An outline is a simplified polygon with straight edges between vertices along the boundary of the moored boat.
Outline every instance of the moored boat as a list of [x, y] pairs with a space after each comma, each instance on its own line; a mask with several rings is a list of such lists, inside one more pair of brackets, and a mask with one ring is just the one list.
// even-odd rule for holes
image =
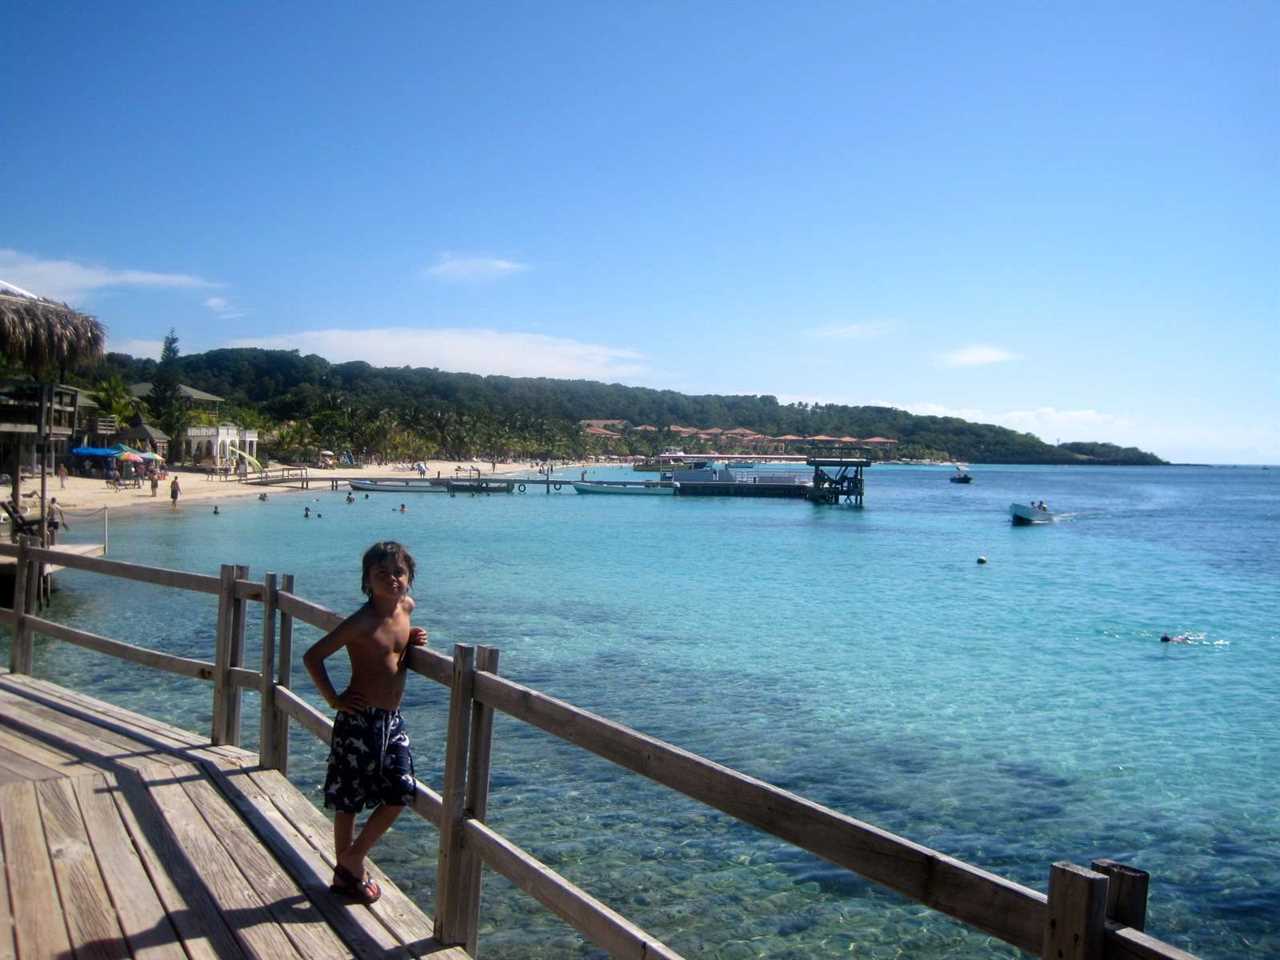
[[1017, 525], [1025, 525], [1047, 523], [1053, 523], [1057, 515], [1048, 509], [1043, 501], [1027, 503], [1012, 503], [1009, 508], [1012, 524]]
[[412, 493], [440, 493], [447, 492], [446, 481], [415, 478], [352, 478], [347, 481], [352, 491]]

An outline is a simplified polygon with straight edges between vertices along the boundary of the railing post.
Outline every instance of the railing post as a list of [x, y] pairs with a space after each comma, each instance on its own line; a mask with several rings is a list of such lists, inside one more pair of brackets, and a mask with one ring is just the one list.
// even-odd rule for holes
[[31, 572], [31, 562], [27, 554], [29, 545], [27, 536], [19, 536], [18, 541], [18, 551], [16, 559], [12, 607], [16, 617], [11, 647], [10, 668], [14, 674], [28, 674], [32, 672], [33, 657], [33, 641], [31, 629], [26, 619], [29, 612], [28, 593], [27, 585]]
[[467, 917], [463, 869], [463, 823], [465, 815], [466, 788], [474, 674], [474, 648], [459, 644], [454, 647], [452, 678], [443, 784], [441, 793], [442, 805], [437, 873], [437, 887], [434, 926], [434, 937], [444, 946], [460, 946], [465, 943], [468, 929], [475, 922]]
[[[468, 817], [483, 822], [486, 816], [490, 782], [490, 768], [494, 709], [480, 702], [473, 697], [469, 757], [465, 796], [465, 810]], [[463, 912], [467, 920], [465, 950], [471, 956], [477, 956], [478, 940], [478, 922], [481, 896], [482, 864], [474, 851], [463, 847], [461, 889], [465, 908]], [[499, 650], [481, 644], [476, 651], [476, 670], [494, 674], [498, 673]]]
[[1103, 960], [1106, 951], [1105, 924], [1109, 881], [1106, 875], [1066, 862], [1058, 862], [1051, 867], [1045, 925], [1041, 956], [1045, 960]]
[[[229, 667], [242, 667], [244, 663], [245, 638], [248, 601], [235, 595], [233, 582], [232, 617], [227, 661]], [[242, 696], [241, 689], [236, 683], [228, 683], [226, 687], [227, 710], [226, 714], [225, 741], [228, 745], [239, 746], [241, 741], [241, 714]], [[249, 567], [245, 565], [236, 565], [234, 569], [235, 580], [242, 580], [249, 576]]]
[[[276, 657], [276, 685], [288, 689], [291, 685], [291, 678], [293, 617], [280, 610], [279, 615], [280, 619], [279, 634]], [[283, 774], [287, 774], [289, 745], [289, 715], [282, 710], [278, 710], [274, 731], [275, 741], [272, 748], [275, 767]], [[282, 577], [281, 588], [292, 595], [294, 588], [294, 575], [287, 574]]]
[[213, 710], [211, 736], [211, 744], [220, 745], [227, 743], [227, 721], [229, 679], [228, 675], [232, 610], [234, 599], [235, 566], [223, 563], [220, 568], [220, 582], [218, 596], [218, 611], [215, 637]]
[[1090, 867], [1099, 873], [1106, 875], [1109, 881], [1106, 906], [1107, 919], [1139, 931], [1144, 931], [1149, 883], [1149, 874], [1145, 871], [1107, 859], [1093, 860]]
[[276, 708], [275, 687], [276, 659], [276, 601], [277, 579], [274, 573], [269, 572], [264, 576], [263, 585], [262, 618], [262, 656], [261, 661], [259, 763], [263, 769], [279, 769], [274, 752], [277, 741], [275, 728], [280, 718]]

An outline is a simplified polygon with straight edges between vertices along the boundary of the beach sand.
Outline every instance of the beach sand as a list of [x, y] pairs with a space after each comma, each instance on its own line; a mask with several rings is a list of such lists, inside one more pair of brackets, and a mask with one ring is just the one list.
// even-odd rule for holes
[[[170, 510], [169, 479], [162, 480], [154, 497], [147, 481], [139, 488], [110, 489], [102, 479], [68, 477], [63, 487], [55, 475], [47, 480], [47, 496], [55, 498], [73, 524], [76, 517], [108, 507], [111, 512], [154, 509]], [[180, 469], [170, 472], [169, 477], [178, 476], [181, 488], [180, 504], [196, 503], [213, 504], [239, 498], [256, 498], [265, 490], [272, 498], [302, 492], [297, 486], [262, 486], [212, 478], [202, 471]], [[533, 473], [529, 463], [498, 463], [493, 471], [489, 462], [481, 464], [455, 461], [425, 460], [429, 477], [463, 478], [479, 466], [482, 477]], [[333, 469], [310, 468], [311, 492], [329, 489], [325, 481], [333, 477], [416, 477], [417, 473], [405, 464], [360, 467], [341, 467]], [[39, 514], [40, 477], [23, 478], [22, 487], [24, 512], [29, 515]]]

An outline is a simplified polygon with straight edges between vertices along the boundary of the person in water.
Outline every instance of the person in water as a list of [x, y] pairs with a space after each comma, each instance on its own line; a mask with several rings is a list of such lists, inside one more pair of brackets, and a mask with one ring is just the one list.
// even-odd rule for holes
[[1160, 639], [1162, 643], [1169, 643], [1190, 644], [1190, 638], [1184, 635], [1171, 636], [1167, 634], [1163, 634]]

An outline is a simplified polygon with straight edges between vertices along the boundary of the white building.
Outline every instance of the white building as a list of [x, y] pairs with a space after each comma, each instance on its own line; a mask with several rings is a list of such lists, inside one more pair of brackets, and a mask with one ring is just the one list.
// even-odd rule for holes
[[235, 468], [239, 453], [257, 458], [258, 431], [251, 429], [244, 429], [232, 423], [223, 423], [216, 426], [193, 426], [187, 428], [184, 440], [183, 459], [190, 460], [200, 463], [210, 463], [218, 468], [225, 464]]

